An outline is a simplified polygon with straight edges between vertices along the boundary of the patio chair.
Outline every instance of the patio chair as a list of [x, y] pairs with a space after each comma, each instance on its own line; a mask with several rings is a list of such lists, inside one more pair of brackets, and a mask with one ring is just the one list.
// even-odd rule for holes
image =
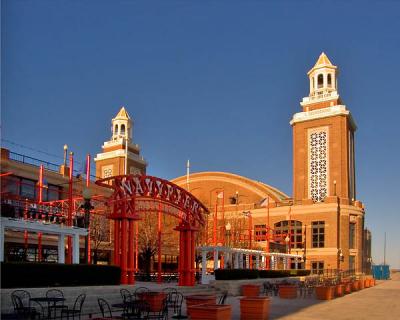
[[226, 299], [228, 294], [228, 291], [223, 291], [221, 296], [218, 299], [218, 303], [216, 304], [223, 305], [224, 305]]
[[69, 309], [69, 307], [65, 305], [61, 312], [61, 317], [63, 320], [64, 316], [66, 316], [68, 320], [71, 315], [72, 317], [72, 319], [78, 318], [76, 319], [81, 319], [82, 307], [86, 297], [86, 294], [80, 294], [76, 299], [74, 303], [73, 308]]
[[135, 299], [140, 300], [141, 298], [140, 299], [140, 294], [150, 292], [150, 290], [146, 287], [139, 287], [135, 289], [134, 293]]
[[109, 304], [106, 300], [102, 298], [98, 298], [98, 304], [103, 318], [112, 319], [122, 319], [122, 316], [114, 316], [113, 317], [111, 308]]
[[182, 306], [184, 299], [184, 297], [182, 293], [178, 292], [174, 294], [174, 305], [173, 310], [174, 314], [172, 317], [172, 319], [187, 319], [187, 317], [186, 315], [182, 315]]
[[177, 293], [177, 289], [176, 288], [168, 287], [163, 289], [162, 288], [162, 292], [166, 293], [167, 295], [167, 307], [171, 307], [171, 309], [174, 305], [175, 294]]
[[[52, 318], [52, 313], [54, 310], [54, 318], [57, 318], [57, 310], [61, 310], [64, 309], [64, 301], [59, 301], [61, 302], [54, 303], [48, 302], [48, 317], [51, 318]], [[46, 297], [51, 298], [64, 298], [64, 295], [62, 291], [58, 289], [49, 289], [46, 293]]]
[[11, 293], [11, 298], [16, 316], [22, 319], [32, 319], [41, 318], [41, 315], [45, 313], [43, 307], [40, 303], [36, 302], [38, 306], [40, 311], [38, 311], [35, 307], [31, 306], [31, 298], [30, 293], [24, 290], [16, 290]]

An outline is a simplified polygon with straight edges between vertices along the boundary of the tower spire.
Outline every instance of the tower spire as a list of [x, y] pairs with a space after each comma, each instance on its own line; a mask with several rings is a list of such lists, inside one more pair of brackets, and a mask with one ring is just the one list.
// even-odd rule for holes
[[339, 96], [337, 90], [337, 79], [338, 71], [337, 66], [333, 65], [327, 55], [323, 51], [318, 58], [314, 66], [307, 73], [310, 83], [309, 96], [304, 98], [301, 103], [304, 112], [340, 104]]

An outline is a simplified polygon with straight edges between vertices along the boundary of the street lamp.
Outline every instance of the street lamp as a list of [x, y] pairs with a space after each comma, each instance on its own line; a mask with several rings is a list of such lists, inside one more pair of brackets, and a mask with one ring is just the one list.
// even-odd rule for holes
[[230, 246], [230, 236], [231, 228], [231, 224], [228, 222], [225, 226], [226, 233], [227, 239], [227, 244], [229, 248]]
[[338, 268], [340, 272], [340, 263], [343, 262], [344, 262], [344, 256], [343, 252], [341, 248], [338, 248]]
[[90, 210], [94, 209], [94, 208], [91, 204], [91, 193], [89, 188], [84, 188], [82, 195], [84, 199], [84, 204], [80, 206], [82, 207], [80, 208], [84, 209], [84, 228], [86, 228], [88, 233], [85, 238], [85, 245], [84, 260], [87, 265], [88, 263], [88, 257], [89, 237], [90, 216]]
[[[290, 239], [289, 235], [287, 235], [284, 240], [286, 244], [286, 253], [289, 253], [289, 245]], [[290, 260], [287, 256], [286, 260], [287, 258], [287, 264], [286, 268], [289, 269], [290, 269], [289, 265], [290, 266], [289, 262]]]

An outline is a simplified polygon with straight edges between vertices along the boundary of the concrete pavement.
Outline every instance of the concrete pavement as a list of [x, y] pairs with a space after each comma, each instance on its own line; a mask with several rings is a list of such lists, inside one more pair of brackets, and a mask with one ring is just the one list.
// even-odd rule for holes
[[[313, 298], [281, 299], [274, 297], [271, 299], [269, 319], [292, 320], [320, 320], [333, 320], [344, 319], [355, 320], [400, 319], [400, 273], [396, 273], [392, 275], [392, 280], [380, 281], [378, 285], [371, 288], [367, 288], [357, 292], [329, 301], [323, 301]], [[227, 303], [232, 305], [233, 311], [233, 315], [232, 319], [240, 319], [240, 314], [239, 297], [229, 297]]]

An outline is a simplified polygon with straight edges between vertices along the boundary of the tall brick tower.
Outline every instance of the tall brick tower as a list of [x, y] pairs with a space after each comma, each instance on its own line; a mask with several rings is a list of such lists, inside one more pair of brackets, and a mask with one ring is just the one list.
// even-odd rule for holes
[[349, 111], [342, 103], [338, 93], [337, 81], [338, 71], [337, 67], [332, 64], [324, 52], [322, 53], [314, 66], [308, 73], [310, 84], [309, 96], [304, 98], [301, 103], [302, 112], [296, 113], [290, 123], [293, 128], [293, 195], [295, 203], [303, 201], [322, 202], [329, 196], [337, 196], [351, 201], [356, 198], [354, 156], [354, 134], [356, 126]]
[[141, 155], [139, 145], [133, 143], [132, 133], [133, 123], [129, 115], [123, 106], [115, 117], [112, 120], [112, 136], [110, 140], [105, 142], [102, 147], [103, 152], [98, 154], [95, 159], [96, 165], [96, 176], [102, 178], [119, 175], [130, 174], [145, 173], [146, 171], [147, 163]]

